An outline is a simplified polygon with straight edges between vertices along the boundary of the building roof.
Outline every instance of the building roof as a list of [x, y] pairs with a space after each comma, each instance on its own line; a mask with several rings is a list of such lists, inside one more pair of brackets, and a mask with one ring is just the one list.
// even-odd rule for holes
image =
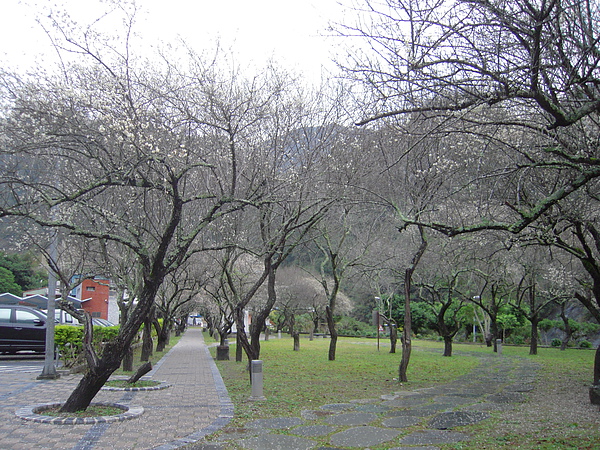
[[[47, 305], [48, 301], [47, 297], [42, 295], [38, 294], [22, 297], [17, 296], [13, 294], [8, 293], [0, 294], [0, 304], [15, 305], [21, 305], [34, 307], [40, 309], [47, 309]], [[82, 308], [82, 304], [90, 299], [80, 300], [71, 296], [66, 299], [70, 302], [78, 309]]]

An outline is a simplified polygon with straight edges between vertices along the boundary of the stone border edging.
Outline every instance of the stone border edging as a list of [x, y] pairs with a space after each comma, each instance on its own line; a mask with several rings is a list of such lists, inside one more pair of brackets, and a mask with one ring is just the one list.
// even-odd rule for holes
[[38, 423], [43, 423], [57, 425], [78, 425], [82, 424], [89, 425], [93, 425], [103, 423], [108, 423], [119, 422], [132, 419], [138, 417], [143, 414], [144, 408], [140, 406], [131, 406], [114, 403], [101, 402], [90, 404], [96, 406], [108, 406], [122, 409], [124, 412], [118, 415], [94, 417], [61, 417], [49, 416], [41, 414], [45, 410], [62, 405], [62, 403], [49, 403], [36, 405], [32, 405], [20, 408], [14, 413], [21, 419]]

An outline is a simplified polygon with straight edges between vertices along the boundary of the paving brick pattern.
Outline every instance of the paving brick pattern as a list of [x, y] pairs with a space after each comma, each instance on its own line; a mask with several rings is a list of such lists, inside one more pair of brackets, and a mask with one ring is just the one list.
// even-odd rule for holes
[[167, 389], [146, 391], [115, 391], [101, 390], [93, 401], [143, 407], [143, 415], [130, 420], [112, 423], [104, 422], [88, 425], [60, 425], [22, 420], [15, 412], [29, 405], [64, 402], [81, 377], [76, 375], [67, 375], [55, 380], [36, 380], [37, 373], [4, 374], [0, 380], [0, 448], [4, 450], [42, 449], [119, 449], [146, 449], [157, 448], [163, 450], [178, 448], [191, 444], [216, 431], [230, 420], [233, 414], [233, 408], [217, 369], [205, 345], [199, 328], [190, 328], [175, 347], [160, 361], [149, 375], [153, 379], [164, 381], [170, 385]]

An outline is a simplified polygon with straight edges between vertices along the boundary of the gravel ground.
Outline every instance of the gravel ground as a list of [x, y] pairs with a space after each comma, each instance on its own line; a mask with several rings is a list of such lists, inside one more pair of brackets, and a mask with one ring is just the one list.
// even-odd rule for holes
[[[495, 437], [520, 435], [531, 444], [535, 442], [544, 443], [548, 445], [553, 442], [563, 442], [566, 447], [559, 446], [555, 448], [571, 448], [567, 445], [579, 448], [600, 449], [600, 414], [599, 407], [590, 403], [588, 390], [590, 385], [582, 382], [580, 376], [572, 376], [544, 375], [540, 374], [534, 389], [528, 393], [528, 401], [513, 410], [504, 411], [496, 428], [491, 432]], [[583, 447], [576, 443], [583, 435], [590, 444]]]

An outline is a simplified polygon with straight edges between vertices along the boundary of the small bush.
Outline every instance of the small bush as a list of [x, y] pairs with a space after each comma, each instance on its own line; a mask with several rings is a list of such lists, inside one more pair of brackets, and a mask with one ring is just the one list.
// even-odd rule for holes
[[562, 343], [561, 339], [555, 338], [551, 341], [551, 346], [554, 347], [561, 347]]
[[[83, 330], [83, 326], [61, 325], [55, 326], [55, 342], [61, 355], [61, 358], [65, 366], [69, 368], [82, 363], [84, 359], [82, 347]], [[102, 344], [111, 340], [119, 333], [119, 326], [107, 327], [94, 326], [94, 344], [96, 351], [100, 353], [102, 349]]]
[[518, 345], [522, 345], [526, 342], [525, 341], [524, 337], [520, 336], [513, 336], [511, 340], [513, 344]]
[[582, 348], [591, 348], [592, 346], [592, 345], [589, 341], [585, 340], [583, 340], [579, 342], [579, 347]]
[[361, 336], [376, 336], [376, 331], [373, 326], [370, 325], [350, 317], [341, 317], [336, 324], [336, 328], [339, 335], [356, 337]]

